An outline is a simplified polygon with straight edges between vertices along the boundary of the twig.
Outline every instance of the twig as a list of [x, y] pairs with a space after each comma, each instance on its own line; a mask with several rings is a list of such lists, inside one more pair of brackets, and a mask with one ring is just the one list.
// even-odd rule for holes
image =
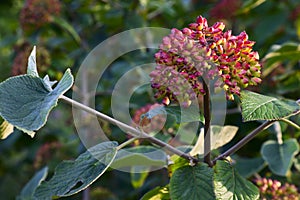
[[226, 157], [231, 155], [241, 148], [242, 147], [251, 140], [259, 133], [268, 127], [276, 121], [267, 121], [265, 122], [255, 129], [249, 134], [246, 136], [241, 140], [229, 149], [222, 154], [217, 157], [213, 160], [213, 164], [215, 164], [217, 160], [220, 160], [226, 158]]
[[119, 150], [130, 144], [139, 138], [134, 137], [124, 142], [115, 148], [118, 150]]
[[141, 131], [130, 126], [126, 124], [108, 116], [100, 112], [71, 99], [63, 95], [59, 97], [66, 102], [70, 104], [91, 114], [95, 115], [103, 120], [104, 120], [112, 124], [116, 125], [125, 130], [132, 136], [135, 137], [144, 138], [153, 143], [166, 149], [175, 154], [179, 155], [179, 156], [195, 163], [196, 163], [200, 161], [196, 158], [189, 155], [160, 140], [145, 133], [141, 132]]

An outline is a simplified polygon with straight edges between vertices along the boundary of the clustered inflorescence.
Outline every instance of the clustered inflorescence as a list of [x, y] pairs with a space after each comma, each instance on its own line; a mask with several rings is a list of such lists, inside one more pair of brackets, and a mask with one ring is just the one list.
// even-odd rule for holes
[[195, 23], [191, 23], [188, 27], [181, 30], [176, 29], [172, 29], [171, 34], [163, 38], [162, 44], [159, 46], [159, 50], [155, 55], [157, 65], [154, 71], [150, 74], [152, 87], [157, 89], [156, 98], [163, 98], [163, 103], [167, 104], [171, 101], [178, 102], [184, 106], [189, 106], [192, 100], [201, 95], [205, 95], [205, 91], [203, 88], [203, 80], [207, 83], [209, 79], [218, 78], [218, 81], [214, 83], [216, 87], [222, 87], [226, 93], [227, 99], [234, 100], [233, 94], [240, 95], [240, 90], [250, 85], [256, 85], [260, 83], [261, 66], [259, 62], [259, 56], [256, 51], [252, 51], [252, 47], [255, 42], [249, 41], [246, 32], [242, 32], [236, 36], [232, 35], [232, 31], [230, 30], [223, 32], [225, 26], [223, 22], [218, 22], [209, 27], [205, 18], [200, 15]]
[[60, 14], [61, 6], [61, 5], [60, 1], [56, 0], [26, 0], [24, 6], [21, 11], [20, 16], [20, 21], [22, 29], [26, 31], [26, 30], [30, 30], [32, 28], [36, 29], [50, 22], [52, 16], [56, 16]]
[[143, 117], [147, 112], [153, 109], [163, 106], [163, 105], [156, 103], [154, 104], [148, 104], [140, 108], [134, 112], [134, 115], [132, 120], [133, 122], [133, 126], [135, 127], [140, 126], [140, 128], [142, 128], [144, 132], [148, 133], [153, 132], [157, 132], [161, 130], [164, 126], [166, 120], [166, 116], [162, 115], [163, 114], [158, 114], [154, 116], [150, 119], [147, 117]]
[[[24, 42], [19, 45], [15, 46], [15, 55], [11, 71], [13, 76], [19, 75], [22, 74], [26, 74], [26, 73], [28, 58], [32, 50], [32, 46], [27, 42]], [[51, 58], [50, 54], [46, 48], [42, 46], [38, 46], [37, 49], [37, 55], [38, 69], [41, 74], [42, 74], [47, 71], [47, 70], [51, 64]]]
[[276, 180], [261, 178], [262, 179], [257, 179], [255, 182], [258, 187], [259, 187], [261, 196], [261, 199], [265, 200], [269, 199], [280, 200], [298, 200], [300, 197], [300, 196], [297, 190], [296, 186], [288, 183], [285, 183], [283, 186], [282, 183]]

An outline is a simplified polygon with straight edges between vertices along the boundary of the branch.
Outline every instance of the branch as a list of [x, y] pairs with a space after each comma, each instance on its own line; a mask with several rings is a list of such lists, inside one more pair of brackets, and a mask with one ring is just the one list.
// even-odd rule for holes
[[217, 160], [220, 160], [225, 158], [233, 154], [234, 153], [242, 147], [251, 140], [259, 133], [270, 126], [271, 125], [276, 121], [267, 121], [265, 122], [255, 129], [249, 134], [246, 136], [241, 140], [229, 149], [222, 154], [217, 157], [213, 160], [213, 164], [215, 164]]
[[204, 80], [203, 81], [203, 86], [205, 91], [205, 95], [203, 95], [204, 107], [204, 116], [205, 120], [204, 129], [204, 162], [206, 162], [209, 166], [213, 166], [212, 162], [211, 161], [211, 153], [210, 155], [211, 147], [211, 143], [210, 124], [211, 119], [210, 102], [210, 92], [208, 86]]
[[145, 133], [126, 124], [108, 116], [100, 112], [71, 99], [63, 95], [59, 97], [66, 102], [70, 104], [91, 114], [95, 115], [103, 120], [104, 120], [112, 124], [116, 125], [125, 130], [132, 136], [135, 137], [141, 137], [146, 139], [152, 143], [153, 143], [166, 149], [175, 154], [179, 155], [179, 156], [195, 163], [199, 162], [199, 160], [189, 155], [160, 140]]

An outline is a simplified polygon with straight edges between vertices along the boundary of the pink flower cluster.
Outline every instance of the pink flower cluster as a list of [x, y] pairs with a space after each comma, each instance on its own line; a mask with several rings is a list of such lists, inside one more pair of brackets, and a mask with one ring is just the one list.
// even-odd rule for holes
[[166, 120], [166, 116], [159, 114], [155, 116], [150, 119], [146, 117], [141, 117], [149, 111], [156, 108], [160, 107], [164, 106], [163, 105], [155, 103], [156, 104], [148, 104], [142, 107], [135, 111], [132, 120], [132, 126], [136, 127], [139, 126], [142, 128], [145, 133], [155, 132], [159, 132], [164, 126]]
[[283, 186], [282, 183], [276, 180], [261, 178], [262, 179], [257, 179], [255, 182], [256, 184], [259, 188], [262, 200], [272, 199], [277, 200], [299, 200], [300, 196], [300, 195], [297, 190], [296, 186], [288, 183], [285, 183]]
[[[13, 76], [19, 75], [22, 74], [26, 74], [26, 73], [28, 58], [32, 50], [32, 46], [29, 42], [24, 42], [14, 47], [15, 57], [14, 56], [13, 64], [11, 70]], [[37, 54], [38, 70], [41, 75], [44, 75], [46, 71], [47, 71], [51, 64], [51, 57], [49, 52], [46, 48], [41, 45], [40, 44], [37, 48]]]
[[160, 50], [155, 55], [157, 65], [154, 71], [150, 73], [152, 87], [157, 89], [156, 98], [164, 98], [164, 102], [175, 101], [185, 106], [189, 106], [192, 100], [201, 94], [206, 95], [201, 82], [205, 80], [207, 84], [208, 80], [216, 77], [220, 79], [214, 85], [222, 88], [226, 91], [227, 99], [234, 100], [233, 94], [240, 95], [240, 90], [250, 85], [256, 85], [260, 83], [261, 66], [259, 62], [259, 54], [251, 49], [255, 42], [249, 40], [245, 31], [236, 36], [232, 35], [231, 30], [223, 31], [225, 26], [222, 22], [218, 22], [209, 27], [205, 18], [200, 15], [195, 23], [191, 23], [188, 27], [181, 30], [176, 29], [172, 29], [171, 34], [163, 38], [162, 44], [159, 47]]

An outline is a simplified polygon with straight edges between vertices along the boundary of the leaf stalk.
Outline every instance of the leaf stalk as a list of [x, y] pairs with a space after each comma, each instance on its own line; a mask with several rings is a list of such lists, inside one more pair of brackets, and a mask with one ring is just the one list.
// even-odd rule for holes
[[199, 162], [198, 158], [193, 157], [188, 154], [183, 152], [164, 142], [141, 131], [130, 126], [126, 124], [108, 116], [98, 111], [71, 99], [63, 95], [59, 97], [67, 103], [70, 104], [75, 107], [83, 110], [91, 114], [95, 115], [101, 119], [106, 121], [117, 126], [118, 126], [124, 130], [126, 130], [128, 134], [134, 137], [140, 138], [144, 138], [152, 143], [157, 145], [179, 156], [195, 163]]

